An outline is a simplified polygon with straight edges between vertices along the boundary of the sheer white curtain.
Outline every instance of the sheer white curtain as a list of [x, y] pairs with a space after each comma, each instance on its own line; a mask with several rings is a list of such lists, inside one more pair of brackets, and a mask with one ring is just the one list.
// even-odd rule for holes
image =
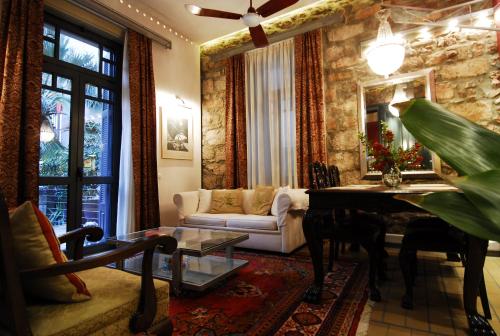
[[124, 43], [123, 58], [122, 87], [122, 123], [121, 146], [120, 156], [119, 179], [117, 215], [117, 226], [116, 231], [117, 235], [122, 235], [135, 231], [134, 190], [132, 163], [132, 146], [131, 125], [130, 102], [129, 74], [127, 38], [126, 34]]
[[247, 53], [245, 58], [246, 113], [247, 135], [248, 183], [250, 189], [258, 184], [278, 186], [297, 186], [296, 164], [295, 109], [294, 64], [294, 41], [290, 39], [259, 49]]

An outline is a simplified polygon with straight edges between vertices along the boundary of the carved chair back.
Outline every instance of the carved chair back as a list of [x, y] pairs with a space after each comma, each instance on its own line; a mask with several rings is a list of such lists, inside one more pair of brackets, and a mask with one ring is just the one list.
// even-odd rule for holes
[[333, 165], [329, 166], [329, 167], [324, 163], [317, 161], [309, 164], [309, 169], [310, 189], [318, 189], [332, 187], [340, 186], [340, 181], [339, 170], [337, 166]]

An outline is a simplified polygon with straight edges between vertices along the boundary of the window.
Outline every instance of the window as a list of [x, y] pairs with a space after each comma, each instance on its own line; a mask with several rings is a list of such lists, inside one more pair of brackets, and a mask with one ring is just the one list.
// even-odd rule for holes
[[121, 57], [120, 46], [97, 35], [87, 32], [64, 21], [47, 14], [44, 26], [44, 66], [42, 76], [42, 113], [40, 143], [40, 160], [39, 164], [40, 182], [39, 192], [40, 208], [52, 222], [57, 235], [86, 224], [96, 224], [103, 228], [106, 236], [114, 235], [116, 228], [116, 206], [110, 206], [116, 204], [118, 183], [119, 142], [120, 136], [120, 103], [121, 79], [119, 66]]
[[245, 58], [246, 115], [247, 135], [247, 156], [248, 184], [250, 188], [259, 185], [288, 186], [297, 187], [295, 120], [294, 54], [293, 38], [269, 46], [246, 53]]

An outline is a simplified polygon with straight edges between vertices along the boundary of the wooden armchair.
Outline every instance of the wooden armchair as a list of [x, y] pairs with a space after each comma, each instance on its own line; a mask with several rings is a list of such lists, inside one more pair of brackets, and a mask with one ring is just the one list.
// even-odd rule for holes
[[[101, 229], [95, 226], [79, 228], [60, 237], [60, 243], [73, 242], [73, 260], [36, 269], [19, 269], [14, 255], [13, 241], [8, 210], [2, 192], [0, 194], [0, 334], [25, 335], [116, 335], [133, 334], [146, 331], [161, 335], [171, 335], [172, 325], [168, 317], [168, 283], [152, 279], [152, 260], [154, 251], [157, 246], [165, 253], [171, 253], [178, 247], [175, 238], [164, 236], [149, 237], [129, 245], [96, 255], [82, 258], [84, 240], [95, 241], [101, 240], [103, 234]], [[71, 273], [76, 272], [86, 283], [92, 295], [90, 300], [82, 302], [65, 304], [34, 300], [25, 296], [21, 284], [24, 279], [35, 279]], [[104, 266], [133, 256], [144, 251], [141, 277]]]

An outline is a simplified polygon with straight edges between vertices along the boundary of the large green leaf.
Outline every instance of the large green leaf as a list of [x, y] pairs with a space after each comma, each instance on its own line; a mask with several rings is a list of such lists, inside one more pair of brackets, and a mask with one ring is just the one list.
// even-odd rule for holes
[[500, 230], [500, 169], [497, 169], [482, 173], [458, 178], [453, 180], [453, 183], [462, 190], [469, 201]]
[[400, 117], [404, 125], [421, 144], [433, 151], [461, 175], [471, 175], [491, 170], [500, 167], [500, 135], [493, 132], [464, 118], [446, 110], [437, 104], [425, 99], [415, 99], [407, 104], [401, 104], [401, 110]]
[[440, 217], [441, 219], [469, 234], [487, 240], [493, 240], [500, 241], [500, 229], [480, 212], [462, 193], [456, 192], [437, 192], [423, 195], [404, 195], [396, 196], [396, 198], [404, 200]]

